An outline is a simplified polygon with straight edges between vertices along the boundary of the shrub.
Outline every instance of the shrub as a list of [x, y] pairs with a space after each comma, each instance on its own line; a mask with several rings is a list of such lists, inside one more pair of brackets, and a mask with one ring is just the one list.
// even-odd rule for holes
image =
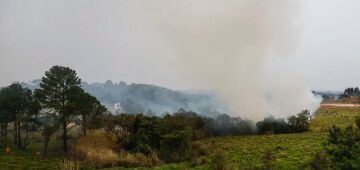
[[258, 129], [261, 134], [269, 134], [276, 133], [274, 134], [283, 133], [288, 133], [289, 131], [288, 125], [285, 121], [284, 119], [277, 119], [274, 117], [269, 117], [265, 118], [263, 119], [265, 120], [257, 122], [256, 125]]
[[76, 143], [72, 150], [73, 150], [73, 155], [80, 159], [82, 159], [88, 162], [94, 166], [97, 167], [108, 167], [115, 166], [118, 162], [118, 155], [112, 149], [109, 143], [105, 140], [103, 140], [105, 137], [104, 133], [100, 131], [92, 131], [94, 132], [90, 133], [85, 137], [84, 136], [79, 138]]
[[309, 125], [311, 117], [311, 115], [309, 111], [307, 110], [305, 110], [295, 116], [292, 116], [288, 118], [288, 122], [290, 129], [291, 132], [295, 133], [304, 132], [308, 130], [310, 125]]
[[199, 157], [207, 155], [211, 153], [213, 149], [213, 146], [209, 143], [202, 143], [198, 141], [191, 143], [191, 152], [193, 157], [195, 158], [199, 158]]
[[80, 163], [77, 161], [68, 160], [65, 160], [61, 161], [59, 166], [59, 170], [80, 170]]
[[316, 170], [329, 170], [330, 168], [330, 162], [324, 153], [319, 152], [317, 153], [316, 153], [310, 165], [311, 169]]
[[356, 117], [355, 122], [356, 125], [359, 130], [360, 128], [360, 116], [358, 117]]
[[263, 155], [261, 159], [263, 164], [263, 168], [264, 170], [268, 170], [275, 169], [275, 163], [276, 157], [274, 153], [272, 151], [268, 150], [269, 151], [265, 151], [265, 153]]
[[257, 122], [256, 125], [258, 129], [261, 134], [271, 134], [294, 133], [298, 133], [307, 131], [309, 129], [309, 125], [311, 117], [310, 113], [307, 109], [296, 115], [289, 117], [286, 122], [286, 120], [281, 118], [276, 118], [271, 116], [266, 118], [262, 121]]
[[212, 158], [212, 168], [215, 170], [226, 170], [230, 167], [228, 167], [228, 163], [226, 157], [226, 156], [223, 150], [216, 150], [214, 153], [213, 157]]
[[160, 147], [161, 155], [161, 156], [165, 161], [170, 162], [177, 162], [185, 160], [189, 153], [190, 147], [191, 135], [189, 131], [185, 130], [181, 131], [175, 131], [171, 133], [163, 135], [162, 138]]
[[92, 164], [97, 167], [111, 167], [116, 165], [118, 161], [118, 155], [113, 151], [109, 149], [91, 149], [87, 148], [86, 156], [86, 160]]
[[157, 153], [148, 154], [150, 155], [145, 155], [141, 153], [135, 153], [133, 154], [125, 152], [119, 155], [119, 158], [118, 165], [124, 167], [151, 167], [159, 165], [161, 163], [156, 154]]
[[360, 169], [360, 132], [358, 129], [354, 128], [351, 126], [343, 130], [340, 129], [334, 126], [330, 129], [330, 134], [328, 139], [328, 143], [326, 146], [326, 150], [330, 157], [331, 162], [332, 166], [336, 169], [342, 169], [351, 170]]

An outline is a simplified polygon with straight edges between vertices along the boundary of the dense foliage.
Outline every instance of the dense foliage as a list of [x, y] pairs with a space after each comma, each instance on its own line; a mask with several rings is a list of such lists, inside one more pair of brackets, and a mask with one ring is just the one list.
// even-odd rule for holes
[[339, 128], [334, 125], [330, 130], [328, 142], [326, 146], [326, 150], [330, 157], [332, 165], [334, 169], [349, 170], [353, 170], [360, 169], [360, 129], [359, 131], [360, 125], [359, 117], [356, 122], [357, 127], [350, 126], [344, 129]]
[[109, 115], [103, 120], [105, 129], [108, 133], [116, 137], [119, 149], [125, 149], [134, 152], [140, 152], [147, 155], [155, 152], [160, 155], [163, 160], [171, 162], [184, 160], [190, 153], [190, 142], [194, 140], [200, 139], [208, 136], [204, 121], [199, 116], [194, 113], [188, 112], [178, 112], [172, 115], [167, 115], [163, 117], [150, 117], [139, 114], [135, 115], [133, 114]]
[[307, 110], [302, 111], [304, 112], [299, 113], [296, 115], [289, 117], [287, 121], [285, 119], [279, 118], [277, 119], [273, 117], [268, 117], [266, 118], [262, 121], [257, 122], [257, 126], [259, 133], [263, 134], [276, 133], [274, 134], [291, 133], [298, 133], [307, 131], [309, 129], [310, 125], [309, 125], [311, 118], [310, 112]]
[[19, 147], [17, 148], [25, 149], [28, 144], [29, 132], [35, 130], [38, 123], [34, 116], [38, 113], [39, 105], [35, 99], [33, 98], [31, 90], [22, 87], [18, 84], [13, 84], [0, 90], [0, 106], [1, 138], [7, 138], [7, 132], [9, 123], [13, 123], [13, 142]]

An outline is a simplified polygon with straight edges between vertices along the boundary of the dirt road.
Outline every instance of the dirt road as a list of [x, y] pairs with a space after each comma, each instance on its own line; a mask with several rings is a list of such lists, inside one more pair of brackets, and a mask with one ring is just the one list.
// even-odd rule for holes
[[336, 103], [325, 103], [321, 104], [321, 107], [360, 107], [360, 105], [358, 104], [350, 104]]

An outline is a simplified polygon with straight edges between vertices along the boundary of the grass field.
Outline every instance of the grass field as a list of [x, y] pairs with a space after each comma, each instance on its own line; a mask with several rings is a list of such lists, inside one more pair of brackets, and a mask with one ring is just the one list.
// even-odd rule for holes
[[[355, 117], [360, 115], [360, 108], [348, 108], [322, 107], [317, 112], [315, 117], [312, 121], [310, 131], [305, 133], [276, 135], [258, 135], [250, 136], [228, 137], [222, 137], [203, 140], [202, 143], [212, 143], [215, 148], [223, 151], [229, 165], [235, 169], [245, 169], [248, 167], [259, 168], [263, 166], [261, 159], [265, 153], [270, 152], [275, 155], [275, 159], [276, 169], [307, 169], [308, 165], [315, 153], [321, 150], [327, 136], [327, 130], [334, 124], [340, 127], [345, 127], [353, 124]], [[55, 159], [49, 158], [47, 161], [39, 156], [35, 156], [34, 151], [40, 149], [39, 143], [31, 146], [29, 152], [21, 152], [15, 151], [9, 155], [5, 155], [3, 151], [0, 152], [0, 169], [56, 169], [59, 165], [60, 159]], [[176, 164], [170, 164], [162, 165], [153, 169], [209, 169], [211, 165], [207, 164], [198, 165], [190, 161]], [[203, 159], [210, 160], [211, 155]], [[123, 168], [111, 168], [114, 170]]]
[[[203, 142], [213, 142], [216, 148], [222, 149], [225, 153], [230, 165], [236, 169], [246, 169], [249, 167], [258, 168], [262, 167], [261, 159], [265, 152], [270, 151], [276, 155], [275, 165], [277, 165], [276, 169], [307, 169], [309, 164], [315, 153], [321, 150], [325, 141], [326, 141], [328, 129], [334, 125], [341, 127], [345, 127], [354, 124], [355, 117], [360, 116], [360, 108], [338, 107], [340, 108], [332, 107], [322, 107], [316, 112], [315, 117], [311, 122], [310, 131], [305, 133], [293, 134], [271, 135], [240, 136], [238, 137], [222, 137], [206, 140]], [[166, 165], [159, 169], [208, 169], [208, 166], [191, 167], [192, 164], [186, 164], [173, 165], [170, 166]]]
[[10, 154], [5, 154], [4, 150], [3, 152], [0, 152], [0, 169], [3, 170], [16, 170], [20, 169], [37, 170], [44, 170], [53, 169], [57, 167], [58, 167], [59, 162], [60, 161], [55, 159], [47, 160], [43, 159], [31, 153], [22, 152], [14, 151]]
[[333, 125], [335, 125], [339, 127], [344, 128], [350, 125], [353, 125], [357, 116], [360, 116], [360, 107], [322, 107], [317, 111], [315, 119], [312, 120], [311, 125], [311, 131], [316, 132], [327, 132], [329, 128]]

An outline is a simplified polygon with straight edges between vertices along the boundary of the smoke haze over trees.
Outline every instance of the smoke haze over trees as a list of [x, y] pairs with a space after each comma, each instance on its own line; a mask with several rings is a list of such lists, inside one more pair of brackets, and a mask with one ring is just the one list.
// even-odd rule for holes
[[[96, 97], [102, 104], [106, 105], [108, 109], [114, 113], [128, 113], [132, 114], [145, 113], [161, 115], [167, 112], [173, 113], [182, 108], [212, 117], [219, 115], [222, 112], [226, 112], [226, 108], [216, 96], [210, 92], [186, 92], [176, 91], [154, 85], [140, 84], [127, 84], [124, 82], [114, 83], [111, 81], [107, 81], [104, 83], [89, 83], [83, 82], [82, 87], [87, 92]], [[35, 80], [30, 83], [22, 83], [23, 86], [32, 89], [34, 89], [38, 87], [40, 80]], [[122, 107], [118, 110], [115, 110], [115, 104], [119, 103]]]

